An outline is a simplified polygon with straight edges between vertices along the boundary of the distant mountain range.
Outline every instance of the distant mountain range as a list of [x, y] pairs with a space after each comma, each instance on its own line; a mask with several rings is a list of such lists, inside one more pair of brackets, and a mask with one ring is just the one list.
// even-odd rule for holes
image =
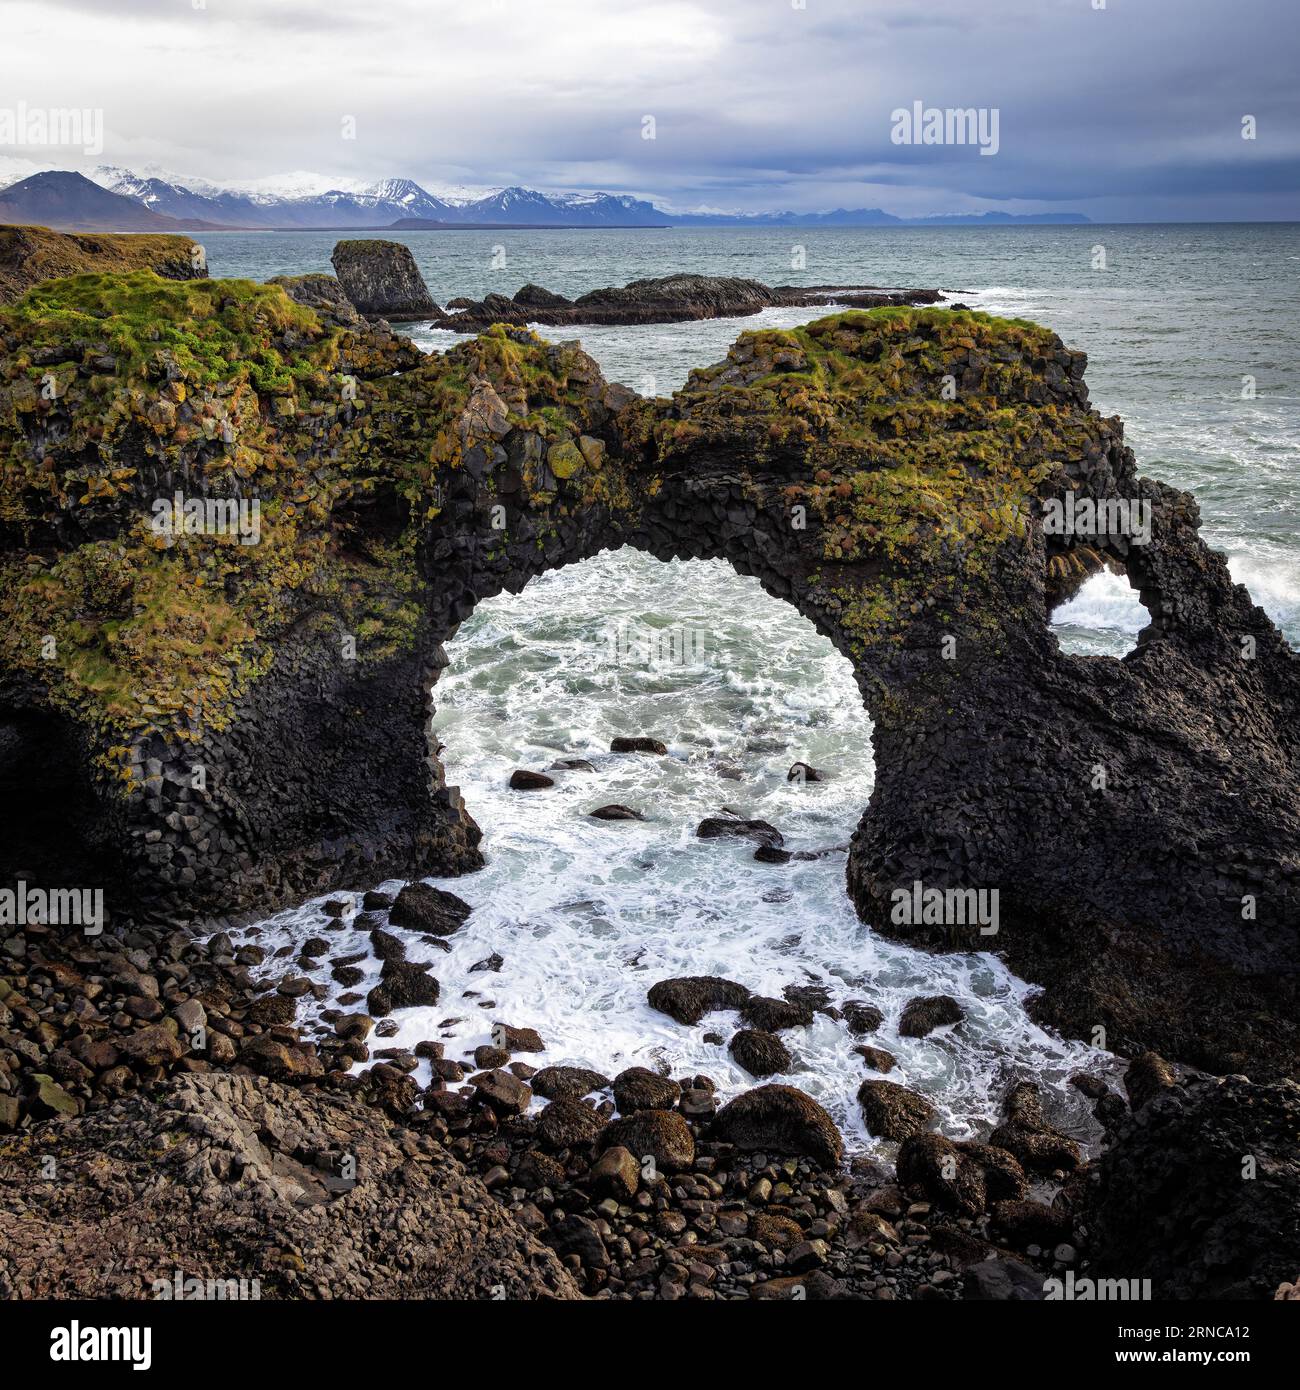
[[198, 231], [224, 229], [411, 229], [462, 226], [571, 227], [771, 226], [794, 227], [916, 226], [1087, 223], [1083, 214], [946, 214], [923, 218], [900, 218], [879, 209], [838, 210], [818, 213], [670, 213], [632, 196], [601, 193], [546, 194], [518, 186], [483, 193], [460, 191], [435, 194], [411, 180], [398, 178], [334, 189], [312, 175], [298, 175], [241, 186], [225, 185], [155, 173], [143, 175], [112, 166], [99, 166], [89, 178], [76, 172], [44, 170], [0, 190], [0, 221], [39, 224], [69, 230]]

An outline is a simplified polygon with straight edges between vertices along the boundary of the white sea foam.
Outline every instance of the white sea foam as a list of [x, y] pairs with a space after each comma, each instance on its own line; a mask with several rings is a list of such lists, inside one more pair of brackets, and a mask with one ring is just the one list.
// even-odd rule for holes
[[[631, 1064], [711, 1076], [726, 1097], [757, 1084], [732, 1061], [726, 1045], [739, 1024], [735, 1014], [715, 1014], [688, 1028], [649, 1008], [645, 993], [657, 979], [716, 973], [773, 996], [790, 984], [823, 983], [836, 1003], [859, 998], [881, 1007], [887, 1019], [877, 1036], [859, 1041], [830, 1018], [783, 1035], [797, 1062], [788, 1080], [826, 1103], [853, 1147], [870, 1147], [854, 1098], [868, 1071], [853, 1045], [866, 1040], [897, 1055], [893, 1079], [930, 1095], [953, 1137], [985, 1133], [1011, 1080], [1030, 1076], [1048, 1089], [1059, 1119], [1084, 1137], [1096, 1135], [1086, 1104], [1064, 1081], [1073, 1070], [1113, 1068], [1106, 1055], [1047, 1034], [1025, 1014], [1029, 990], [989, 954], [937, 956], [876, 936], [857, 919], [844, 889], [845, 847], [874, 785], [869, 724], [847, 662], [802, 617], [720, 562], [662, 563], [625, 550], [538, 578], [521, 594], [484, 603], [448, 647], [453, 663], [434, 692], [448, 773], [485, 831], [485, 870], [439, 883], [472, 904], [476, 911], [442, 951], [404, 933], [411, 959], [429, 959], [444, 992], [437, 1008], [399, 1011], [397, 1036], [371, 1046], [405, 1046], [440, 1037], [456, 1060], [488, 1040], [493, 1021], [537, 1028], [549, 1046], [530, 1063], [577, 1063], [612, 1075]], [[610, 660], [609, 630], [618, 623], [704, 629], [703, 660], [692, 669], [617, 666]], [[792, 849], [833, 849], [826, 858], [776, 867], [754, 862], [752, 845], [695, 838], [697, 822], [725, 807], [777, 824]], [[958, 998], [967, 1020], [923, 1039], [899, 1038], [896, 1023], [907, 999], [940, 992]], [[589, 758], [597, 771], [556, 773], [555, 789], [523, 794], [506, 787], [514, 767], [542, 768], [565, 754]], [[264, 947], [299, 942], [322, 923], [316, 902], [255, 928]], [[646, 732], [669, 744], [667, 758], [608, 754], [611, 736]], [[585, 813], [611, 801], [641, 809], [647, 822], [601, 823]], [[785, 771], [798, 758], [828, 771], [827, 782], [791, 785]], [[370, 948], [367, 937], [350, 929], [329, 936], [334, 957]], [[499, 972], [471, 970], [495, 952], [505, 959]], [[371, 959], [360, 992], [378, 981], [378, 962]], [[291, 963], [277, 958], [263, 968], [276, 977]]]

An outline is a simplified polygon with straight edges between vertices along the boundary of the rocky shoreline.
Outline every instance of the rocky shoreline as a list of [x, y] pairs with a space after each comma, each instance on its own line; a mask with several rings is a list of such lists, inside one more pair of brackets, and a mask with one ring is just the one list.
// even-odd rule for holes
[[[298, 960], [265, 972], [258, 947], [158, 928], [87, 941], [32, 927], [6, 939], [0, 981], [0, 1213], [0, 1297], [143, 1298], [176, 1268], [196, 1277], [257, 1279], [261, 1298], [344, 1297], [703, 1299], [1044, 1299], [1056, 1278], [1151, 1277], [1156, 1296], [1268, 1298], [1295, 1276], [1300, 1194], [1294, 1139], [1300, 1087], [1235, 1079], [1183, 1077], [1151, 1053], [1130, 1064], [1125, 1096], [1083, 1076], [1108, 1146], [1094, 1161], [1046, 1119], [1036, 1086], [1022, 1081], [1006, 1094], [1001, 1123], [980, 1142], [952, 1142], [933, 1130], [933, 1109], [905, 1088], [867, 1079], [860, 1098], [873, 1130], [897, 1144], [894, 1161], [851, 1159], [829, 1115], [797, 1088], [767, 1081], [721, 1104], [708, 1076], [672, 1077], [634, 1066], [613, 1077], [547, 1060], [545, 1040], [517, 1020], [464, 1063], [430, 1040], [409, 1053], [383, 1046], [384, 1018], [333, 1010], [327, 1031], [307, 1040], [295, 1022], [345, 910], [388, 915], [374, 931], [393, 985], [403, 978], [404, 942], [437, 926], [455, 932], [469, 910], [451, 895], [414, 884], [394, 901], [379, 893], [330, 903]], [[658, 982], [649, 1003], [685, 1021], [730, 1013], [777, 1030], [796, 1028], [818, 1001], [791, 989], [784, 1000], [760, 999], [735, 982], [703, 979]], [[1258, 1157], [1260, 1180], [1230, 1182], [1245, 1152]], [[918, 1027], [940, 1027], [946, 1011], [919, 1000]], [[398, 1189], [408, 1220], [394, 1227], [390, 1207]], [[867, 1033], [875, 1021], [865, 1001], [857, 1024]], [[429, 1083], [413, 1079], [422, 1060], [432, 1066]]]

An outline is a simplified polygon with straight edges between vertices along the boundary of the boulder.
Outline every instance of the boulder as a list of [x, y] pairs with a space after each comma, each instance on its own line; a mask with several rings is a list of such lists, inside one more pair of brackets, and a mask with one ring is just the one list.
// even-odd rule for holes
[[896, 1162], [898, 1180], [904, 1187], [918, 1190], [925, 1197], [936, 1204], [970, 1217], [978, 1216], [984, 1211], [988, 1196], [984, 1170], [972, 1157], [961, 1152], [952, 1141], [936, 1133], [914, 1133], [902, 1140]]
[[576, 1099], [610, 1086], [610, 1080], [596, 1071], [574, 1066], [549, 1066], [539, 1070], [532, 1079], [532, 1087], [537, 1095], [553, 1100], [565, 1098]]
[[956, 1000], [946, 995], [913, 998], [908, 1002], [899, 1021], [898, 1030], [900, 1036], [913, 1037], [924, 1037], [941, 1026], [960, 1022], [964, 1016]]
[[531, 790], [551, 788], [555, 785], [555, 780], [544, 773], [526, 769], [516, 769], [511, 775], [509, 782], [510, 788], [514, 790]]
[[625, 1070], [613, 1079], [614, 1100], [619, 1113], [625, 1115], [644, 1109], [671, 1109], [677, 1102], [681, 1093], [681, 1086], [675, 1081], [642, 1067], [633, 1067]]
[[732, 1037], [729, 1048], [739, 1066], [752, 1076], [759, 1078], [789, 1072], [793, 1066], [792, 1057], [783, 1042], [774, 1034], [758, 1029], [741, 1029]]
[[752, 1028], [773, 1033], [789, 1028], [811, 1025], [814, 1016], [812, 1008], [807, 1003], [754, 995], [747, 999], [741, 1009], [741, 1019]]
[[635, 1156], [626, 1148], [615, 1146], [605, 1150], [593, 1165], [588, 1174], [588, 1181], [595, 1190], [612, 1196], [621, 1203], [630, 1201], [638, 1190], [640, 1179], [640, 1166]]
[[455, 895], [422, 882], [413, 882], [404, 886], [397, 896], [392, 906], [389, 919], [392, 925], [438, 936], [451, 936], [471, 914], [471, 906]]
[[682, 1116], [672, 1111], [652, 1109], [638, 1111], [631, 1115], [613, 1121], [605, 1127], [600, 1139], [601, 1151], [614, 1147], [623, 1147], [642, 1163], [647, 1156], [653, 1159], [656, 1169], [662, 1173], [682, 1172], [692, 1168], [695, 1156], [695, 1144], [690, 1130]]
[[743, 1150], [806, 1156], [827, 1168], [837, 1167], [843, 1155], [843, 1141], [832, 1119], [822, 1106], [801, 1090], [784, 1084], [769, 1084], [746, 1092], [732, 1100], [719, 1111], [710, 1130], [710, 1136], [717, 1142], [730, 1143]]
[[1148, 1051], [1142, 1053], [1130, 1062], [1124, 1078], [1124, 1085], [1132, 1109], [1135, 1113], [1164, 1089], [1174, 1086], [1177, 1082], [1177, 1075], [1172, 1067], [1155, 1052]]
[[621, 804], [609, 804], [597, 808], [588, 813], [593, 818], [612, 821], [631, 820], [643, 821], [645, 817], [640, 812]]
[[500, 1116], [520, 1114], [527, 1110], [532, 1098], [532, 1091], [526, 1084], [506, 1070], [494, 1069], [471, 1078], [471, 1083], [475, 1088], [475, 1099], [488, 1106]]
[[768, 847], [779, 847], [783, 842], [783, 836], [775, 827], [762, 820], [727, 817], [708, 817], [699, 823], [696, 830], [697, 837], [702, 839], [741, 838], [756, 840]]
[[651, 1007], [670, 1016], [683, 1025], [689, 1026], [697, 1023], [708, 1013], [720, 1010], [739, 1010], [749, 998], [751, 993], [747, 987], [714, 975], [713, 976], [678, 977], [658, 982], [648, 990], [648, 1001]]
[[667, 747], [662, 741], [646, 736], [616, 736], [611, 740], [610, 751], [614, 753], [649, 753], [662, 756], [667, 754]]
[[841, 1013], [848, 1030], [853, 1036], [863, 1036], [877, 1031], [884, 1022], [884, 1016], [881, 1010], [877, 1007], [858, 1000], [850, 1000], [841, 1005]]
[[901, 1141], [926, 1130], [932, 1125], [937, 1113], [933, 1105], [918, 1094], [901, 1085], [882, 1080], [871, 1079], [863, 1082], [858, 1092], [858, 1101], [869, 1132], [874, 1136], [890, 1140]]
[[344, 293], [353, 306], [365, 317], [400, 321], [440, 316], [409, 248], [401, 243], [378, 239], [343, 240], [335, 245], [331, 260]]
[[545, 1142], [555, 1149], [568, 1149], [594, 1142], [606, 1126], [606, 1120], [591, 1107], [576, 1099], [557, 1099], [546, 1106], [538, 1120], [537, 1132]]

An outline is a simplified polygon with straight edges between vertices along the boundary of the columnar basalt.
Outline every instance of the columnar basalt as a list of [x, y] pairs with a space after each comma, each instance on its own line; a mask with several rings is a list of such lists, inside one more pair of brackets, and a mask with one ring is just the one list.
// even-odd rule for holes
[[[336, 885], [475, 868], [478, 834], [428, 742], [428, 704], [446, 640], [480, 600], [608, 548], [628, 544], [662, 557], [722, 557], [800, 610], [850, 658], [875, 725], [877, 788], [852, 844], [847, 886], [871, 926], [935, 949], [995, 949], [1044, 990], [1044, 1018], [1120, 1050], [1150, 1045], [1189, 1062], [1268, 1075], [1296, 1067], [1297, 661], [1270, 623], [1201, 541], [1192, 498], [1139, 477], [1120, 425], [1090, 409], [1082, 359], [1044, 328], [957, 311], [897, 308], [839, 314], [797, 330], [751, 332], [669, 400], [648, 401], [606, 381], [582, 348], [500, 324], [442, 357], [424, 357], [385, 329], [319, 315], [278, 287], [216, 281], [174, 286], [144, 273], [45, 285], [0, 315], [0, 447], [3, 457], [3, 777], [29, 811], [6, 851], [5, 877], [94, 875], [119, 918], [260, 910]], [[1048, 629], [1049, 609], [1104, 563], [1126, 570], [1153, 617], [1138, 650], [1123, 661], [1063, 656]], [[1065, 497], [1149, 505], [1150, 537], [1045, 533], [1043, 504]], [[997, 934], [949, 921], [898, 921], [897, 894], [917, 885], [998, 891]], [[256, 544], [200, 504], [193, 529], [175, 522], [194, 501], [259, 504]], [[54, 781], [32, 784], [32, 742], [54, 763]]]

